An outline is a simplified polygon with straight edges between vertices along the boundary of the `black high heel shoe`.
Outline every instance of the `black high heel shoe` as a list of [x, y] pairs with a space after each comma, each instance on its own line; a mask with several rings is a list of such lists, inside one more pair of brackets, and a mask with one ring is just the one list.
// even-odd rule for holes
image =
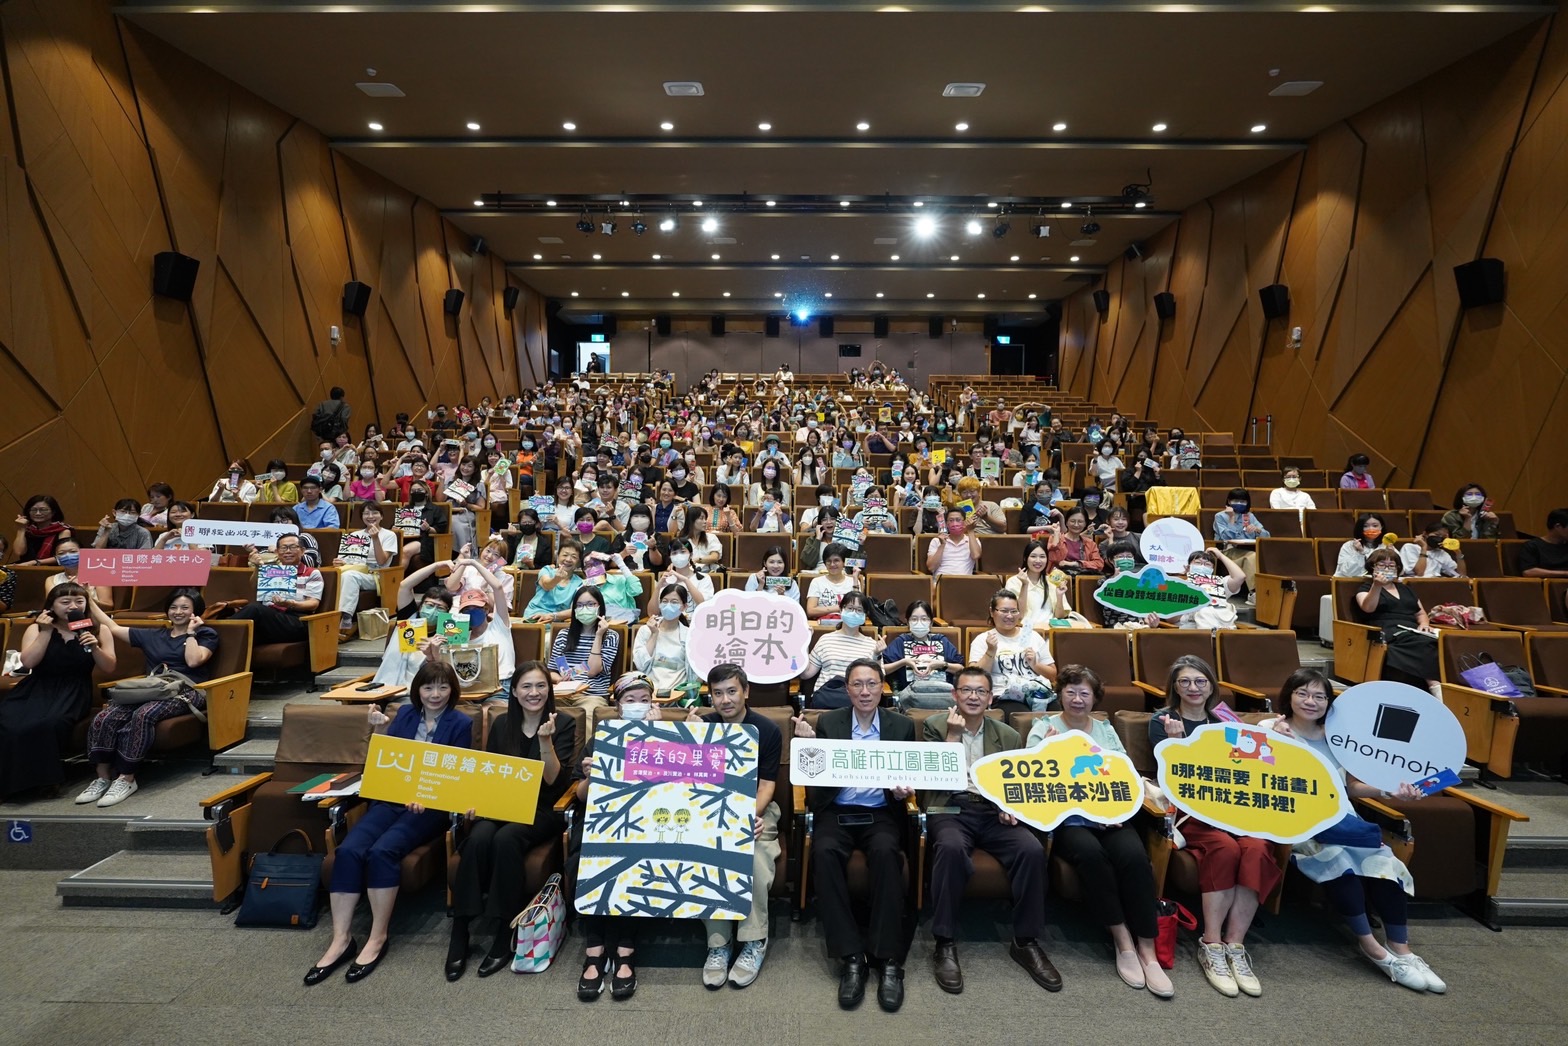
[[616, 974], [611, 977], [611, 994], [612, 1000], [623, 1001], [632, 997], [636, 990], [637, 982], [635, 966], [633, 962], [634, 956], [617, 956], [613, 959], [614, 965], [613, 969], [618, 970], [621, 965], [631, 967], [632, 971], [629, 977], [623, 978]]
[[357, 941], [351, 939], [348, 945], [340, 955], [327, 966], [312, 966], [303, 977], [304, 986], [313, 986], [324, 980], [345, 962], [357, 953], [358, 949]]
[[345, 975], [345, 982], [350, 983], [357, 983], [370, 975], [385, 957], [390, 947], [389, 938], [383, 945], [376, 958], [365, 964], [355, 962], [350, 964]]
[[[609, 954], [597, 956], [584, 956], [583, 973], [578, 982], [577, 994], [580, 1001], [593, 1002], [603, 993], [608, 972], [605, 966]], [[587, 978], [586, 974], [596, 967], [599, 971], [599, 977], [592, 979]]]

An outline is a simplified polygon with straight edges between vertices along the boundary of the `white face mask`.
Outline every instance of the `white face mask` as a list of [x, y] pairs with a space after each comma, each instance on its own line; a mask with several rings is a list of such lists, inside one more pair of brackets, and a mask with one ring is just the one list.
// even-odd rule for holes
[[671, 565], [677, 569], [683, 569], [690, 565], [690, 554], [683, 552], [673, 553], [671, 557]]
[[137, 522], [137, 517], [135, 513], [125, 512], [119, 512], [115, 514], [115, 519], [118, 524], [122, 526], [128, 526]]
[[621, 704], [622, 715], [624, 719], [640, 721], [646, 719], [651, 708], [651, 702], [636, 702], [628, 701]]
[[326, 461], [331, 459], [333, 452], [331, 449], [323, 449], [320, 453], [321, 460]]
[[931, 626], [929, 621], [919, 620], [909, 622], [909, 629], [911, 634], [917, 638], [924, 638], [929, 634]]

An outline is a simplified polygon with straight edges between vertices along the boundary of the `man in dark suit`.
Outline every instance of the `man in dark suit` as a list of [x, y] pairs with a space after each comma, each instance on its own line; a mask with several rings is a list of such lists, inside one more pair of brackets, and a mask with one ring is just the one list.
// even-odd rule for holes
[[[813, 814], [811, 873], [816, 886], [820, 921], [825, 928], [829, 953], [843, 957], [838, 1004], [847, 1009], [857, 1006], [864, 997], [869, 961], [880, 961], [882, 968], [877, 1001], [886, 1012], [899, 1010], [904, 998], [903, 967], [905, 896], [903, 861], [907, 817], [904, 804], [913, 791], [908, 788], [808, 788], [808, 802]], [[858, 659], [848, 664], [845, 676], [851, 707], [827, 711], [818, 719], [815, 730], [800, 716], [793, 720], [795, 737], [864, 741], [915, 741], [914, 721], [890, 709], [880, 708], [883, 680], [882, 666], [872, 659]], [[856, 849], [864, 852], [869, 870], [870, 923], [863, 934], [851, 909], [846, 873], [849, 858]]]
[[[1012, 890], [1014, 940], [1008, 952], [1041, 987], [1059, 992], [1063, 980], [1036, 940], [1043, 927], [1047, 878], [1045, 850], [1038, 838], [1011, 814], [997, 807], [972, 788], [956, 793], [932, 792], [925, 797], [933, 852], [931, 891], [935, 939], [934, 974], [941, 989], [957, 995], [964, 987], [954, 937], [965, 886], [973, 871], [972, 852], [979, 847], [995, 858], [1006, 870]], [[989, 673], [977, 666], [968, 666], [959, 673], [955, 689], [956, 706], [945, 717], [933, 716], [924, 721], [924, 741], [963, 743], [968, 766], [989, 755], [1025, 747], [1016, 729], [985, 715], [993, 700]]]

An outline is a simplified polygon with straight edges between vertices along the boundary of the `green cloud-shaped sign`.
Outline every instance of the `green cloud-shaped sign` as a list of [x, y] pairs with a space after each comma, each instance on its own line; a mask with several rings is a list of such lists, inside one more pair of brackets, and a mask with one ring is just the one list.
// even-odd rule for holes
[[1148, 566], [1139, 574], [1122, 572], [1106, 580], [1094, 593], [1096, 601], [1103, 606], [1126, 613], [1140, 616], [1153, 613], [1163, 618], [1175, 617], [1208, 604], [1209, 598], [1206, 593], [1182, 579], [1169, 577], [1157, 567]]

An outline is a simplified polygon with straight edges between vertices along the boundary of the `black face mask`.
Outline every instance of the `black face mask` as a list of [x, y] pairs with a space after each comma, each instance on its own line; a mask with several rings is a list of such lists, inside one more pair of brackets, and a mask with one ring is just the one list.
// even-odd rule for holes
[[421, 503], [425, 501], [427, 496], [424, 492], [416, 491], [412, 491], [409, 497], [410, 503]]
[[518, 526], [519, 532], [525, 535], [530, 535], [535, 534], [538, 528], [536, 523], [530, 522], [520, 522]]

